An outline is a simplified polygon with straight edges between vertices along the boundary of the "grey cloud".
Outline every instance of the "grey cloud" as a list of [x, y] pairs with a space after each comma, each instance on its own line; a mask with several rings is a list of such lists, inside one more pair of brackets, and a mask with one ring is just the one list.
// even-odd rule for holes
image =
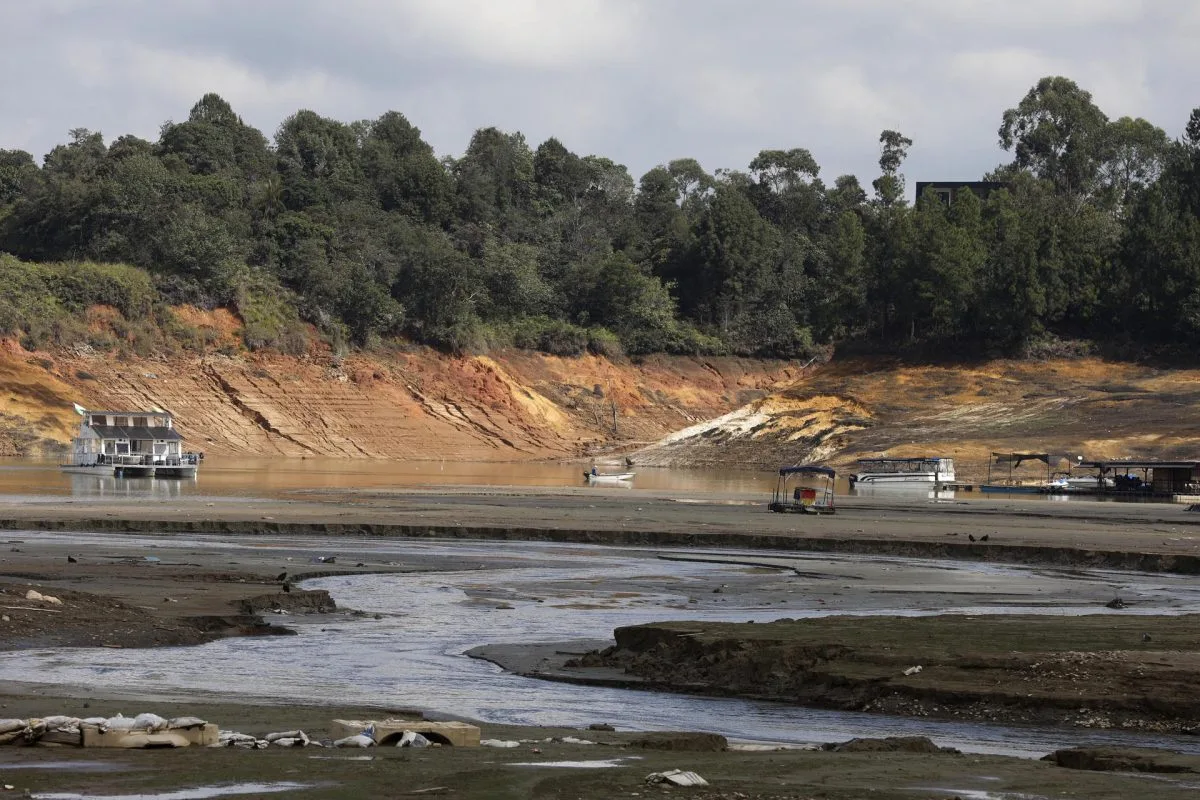
[[244, 118], [270, 135], [285, 116], [304, 106], [341, 119], [374, 118], [390, 108], [406, 113], [441, 154], [460, 154], [474, 129], [488, 125], [522, 130], [533, 144], [555, 134], [576, 151], [601, 153], [627, 165], [635, 175], [673, 158], [695, 156], [708, 168], [742, 168], [761, 148], [802, 146], [813, 151], [827, 180], [851, 171], [867, 184], [875, 174], [878, 130], [896, 127], [916, 140], [906, 170], [911, 182], [929, 177], [973, 178], [1006, 159], [995, 143], [1000, 116], [1048, 69], [1065, 74], [1092, 91], [1109, 116], [1143, 115], [1176, 136], [1193, 104], [1198, 68], [1189, 51], [1200, 21], [1189, 0], [1138, 3], [1127, 0], [1017, 0], [1004, 4], [979, 0], [880, 0], [734, 3], [717, 0], [560, 0], [552, 6], [535, 0], [345, 0], [197, 0], [189, 2], [53, 0], [39, 3], [0, 0], [0, 21], [8, 45], [0, 51], [0, 147], [20, 147], [42, 156], [74, 126], [153, 137], [163, 120], [182, 118], [204, 90], [223, 94]]

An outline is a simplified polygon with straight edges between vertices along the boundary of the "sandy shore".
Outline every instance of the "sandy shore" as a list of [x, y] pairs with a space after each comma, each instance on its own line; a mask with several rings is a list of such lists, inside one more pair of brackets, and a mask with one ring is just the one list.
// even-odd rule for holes
[[[1044, 564], [1125, 567], [1186, 574], [1200, 573], [1200, 516], [1173, 505], [973, 501], [953, 504], [849, 499], [834, 517], [775, 515], [748, 498], [675, 495], [636, 491], [463, 489], [311, 493], [284, 500], [205, 499], [0, 501], [0, 604], [20, 606], [28, 588], [63, 595], [59, 614], [13, 611], [0, 624], [0, 648], [81, 645], [136, 646], [187, 644], [220, 635], [257, 633], [274, 608], [295, 613], [330, 613], [322, 600], [290, 586], [317, 575], [430, 569], [432, 564], [383, 562], [336, 545], [342, 535], [552, 540], [658, 546], [774, 547]], [[407, 790], [431, 789], [461, 797], [592, 797], [641, 796], [643, 775], [659, 768], [695, 769], [715, 780], [721, 790], [698, 790], [693, 797], [859, 797], [870, 788], [876, 797], [954, 796], [953, 790], [1087, 798], [1182, 796], [1176, 783], [1066, 770], [1038, 762], [947, 754], [866, 756], [847, 753], [665, 753], [628, 748], [632, 734], [613, 733], [609, 745], [527, 744], [505, 751], [378, 754], [372, 762], [316, 761], [294, 752], [230, 753], [86, 754], [86, 760], [117, 764], [121, 774], [21, 771], [31, 763], [64, 758], [63, 751], [0, 749], [0, 781], [41, 790], [139, 785], [142, 789], [244, 779], [329, 782], [296, 796], [333, 797], [390, 786], [395, 768], [405, 771]], [[182, 698], [164, 708], [130, 708], [131, 698], [104, 698], [85, 688], [30, 685], [0, 687], [0, 717], [107, 710], [201, 711], [223, 725], [261, 733], [294, 725], [319, 730], [336, 716], [382, 714], [391, 710], [252, 706]], [[151, 533], [318, 534], [329, 537], [337, 563], [279, 563], [277, 556], [245, 549], [196, 551], [175, 562], [152, 561], [79, 548], [21, 533], [38, 529]], [[513, 767], [508, 762], [629, 758], [639, 758], [607, 770]], [[532, 740], [565, 733], [487, 726], [485, 736]], [[143, 758], [173, 765], [171, 776], [142, 771]], [[528, 650], [520, 658], [542, 658]]]

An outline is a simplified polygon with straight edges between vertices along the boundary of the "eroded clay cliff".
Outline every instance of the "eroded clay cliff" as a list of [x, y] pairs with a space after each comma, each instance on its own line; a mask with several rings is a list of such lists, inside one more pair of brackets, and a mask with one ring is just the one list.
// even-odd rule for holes
[[189, 445], [211, 454], [301, 455], [405, 459], [502, 460], [584, 456], [614, 449], [629, 450], [652, 442], [672, 431], [718, 415], [794, 382], [801, 370], [792, 364], [721, 359], [651, 358], [639, 363], [610, 361], [599, 357], [563, 358], [522, 352], [464, 357], [447, 356], [425, 348], [336, 358], [324, 352], [297, 358], [275, 354], [186, 354], [172, 357], [120, 358], [82, 348], [70, 352], [30, 353], [8, 340], [0, 354], [0, 453], [11, 455], [47, 453], [68, 442], [77, 423], [73, 403], [95, 409], [164, 409], [173, 412]]

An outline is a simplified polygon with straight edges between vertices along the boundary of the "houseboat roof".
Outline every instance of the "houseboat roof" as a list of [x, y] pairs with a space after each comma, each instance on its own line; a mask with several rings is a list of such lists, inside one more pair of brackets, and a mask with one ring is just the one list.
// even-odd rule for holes
[[948, 461], [953, 459], [947, 457], [911, 457], [907, 458], [866, 458], [858, 459], [857, 463], [863, 464], [868, 463], [907, 463], [914, 464], [918, 463]]
[[1037, 461], [1049, 465], [1053, 459], [1055, 461], [1062, 460], [1066, 456], [1055, 456], [1054, 454], [1042, 453], [1005, 453], [993, 452], [992, 456], [997, 464], [1004, 464], [1011, 463], [1019, 467], [1024, 461]]
[[182, 440], [182, 436], [175, 429], [166, 427], [124, 426], [105, 426], [91, 426], [91, 430], [101, 439], [153, 440]]
[[158, 417], [165, 416], [172, 416], [171, 412], [163, 411], [123, 410], [101, 410], [85, 409], [86, 413], [90, 415], [119, 416], [154, 416]]
[[1115, 468], [1120, 469], [1184, 469], [1193, 470], [1200, 469], [1200, 461], [1167, 461], [1145, 460], [1098, 460], [1094, 461], [1079, 461], [1075, 466], [1080, 468], [1101, 469]]
[[792, 474], [804, 473], [813, 474], [820, 474], [832, 477], [836, 477], [836, 472], [832, 468], [815, 465], [802, 465], [798, 466], [783, 467], [779, 471], [779, 475], [784, 476]]

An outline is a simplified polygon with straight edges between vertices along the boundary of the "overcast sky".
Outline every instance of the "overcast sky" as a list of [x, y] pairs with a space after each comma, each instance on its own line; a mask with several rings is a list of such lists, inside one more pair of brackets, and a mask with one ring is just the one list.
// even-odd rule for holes
[[915, 141], [905, 168], [910, 188], [917, 179], [974, 179], [1007, 158], [995, 141], [1000, 118], [1041, 76], [1059, 74], [1075, 79], [1110, 117], [1144, 116], [1176, 138], [1200, 97], [1200, 1], [1186, 0], [329, 0], [0, 0], [0, 148], [26, 149], [39, 158], [76, 127], [155, 139], [163, 121], [184, 119], [204, 92], [217, 91], [244, 119], [271, 137], [281, 120], [302, 107], [347, 122], [402, 111], [441, 155], [461, 155], [474, 129], [488, 125], [523, 132], [532, 146], [554, 135], [579, 154], [602, 154], [628, 166], [634, 176], [677, 157], [697, 157], [706, 169], [744, 168], [760, 149], [803, 147], [813, 151], [826, 181], [850, 171], [867, 184], [877, 174], [878, 134], [884, 127], [899, 130]]

